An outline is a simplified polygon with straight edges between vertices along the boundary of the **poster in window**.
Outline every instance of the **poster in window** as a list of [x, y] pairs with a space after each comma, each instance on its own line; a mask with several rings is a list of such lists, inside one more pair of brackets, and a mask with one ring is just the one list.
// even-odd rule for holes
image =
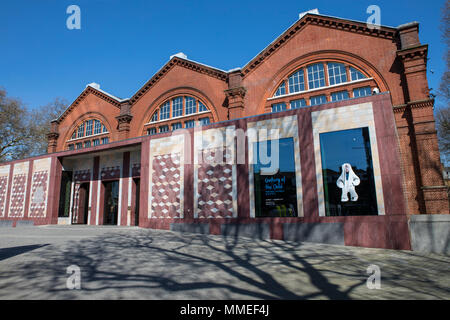
[[378, 211], [372, 159], [371, 147], [368, 127], [324, 133], [320, 134], [320, 141], [323, 181], [326, 215], [329, 216], [350, 216], [377, 215]]
[[[279, 143], [278, 155], [271, 156], [271, 147], [272, 141], [255, 143], [254, 153], [255, 157], [254, 162], [255, 207], [255, 211], [256, 217], [298, 217], [297, 207], [296, 180], [295, 169], [294, 146], [293, 138], [275, 140]], [[272, 163], [262, 164], [259, 155], [260, 148], [264, 148], [269, 159], [273, 159], [278, 156], [278, 170], [269, 174], [263, 169], [270, 167]]]

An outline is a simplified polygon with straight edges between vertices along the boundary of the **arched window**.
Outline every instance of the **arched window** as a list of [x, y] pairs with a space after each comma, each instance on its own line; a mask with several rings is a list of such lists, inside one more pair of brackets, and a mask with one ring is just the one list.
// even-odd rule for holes
[[[98, 142], [102, 141], [102, 145], [103, 144], [109, 143], [109, 133], [106, 126], [98, 119], [89, 119], [83, 121], [73, 132], [70, 139], [67, 142], [66, 149], [71, 150], [91, 147], [92, 145], [95, 146], [101, 144]], [[98, 139], [97, 136], [102, 136]]]
[[342, 62], [329, 60], [313, 63], [298, 67], [285, 78], [281, 80], [272, 97], [267, 100], [271, 102], [266, 104], [266, 111], [279, 112], [285, 110], [311, 106], [330, 102], [334, 102], [371, 95], [372, 89], [378, 86], [375, 80], [356, 67], [350, 65]]
[[182, 95], [184, 96], [180, 96], [174, 97], [162, 103], [158, 109], [153, 114], [149, 122], [144, 125], [144, 132], [151, 135], [173, 131], [183, 128], [191, 128], [197, 125], [206, 125], [212, 122], [212, 115], [205, 103], [195, 97]]

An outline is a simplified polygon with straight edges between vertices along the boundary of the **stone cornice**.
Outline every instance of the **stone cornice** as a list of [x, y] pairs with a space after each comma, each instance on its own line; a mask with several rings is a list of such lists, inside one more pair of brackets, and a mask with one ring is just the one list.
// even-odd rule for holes
[[233, 88], [225, 90], [224, 91], [228, 98], [229, 97], [233, 97], [237, 96], [243, 98], [245, 95], [247, 91], [244, 87], [235, 87], [237, 88]]
[[227, 81], [227, 73], [223, 71], [189, 60], [183, 59], [179, 57], [173, 57], [170, 61], [163, 66], [138, 92], [129, 99], [132, 106], [134, 104], [153, 86], [170, 70], [176, 65], [201, 73], [205, 74], [223, 81]]
[[393, 109], [394, 113], [404, 112], [406, 109], [407, 108], [415, 109], [426, 108], [432, 108], [434, 105], [434, 99], [425, 99], [427, 100], [423, 100], [410, 102], [406, 104], [395, 106], [393, 106]]
[[397, 51], [397, 56], [401, 58], [404, 61], [409, 61], [413, 60], [418, 59], [418, 58], [423, 59], [427, 57], [428, 49], [428, 45], [421, 45], [415, 47], [409, 48], [402, 50]]
[[131, 114], [122, 114], [124, 115], [120, 115], [115, 118], [117, 119], [119, 124], [126, 123], [130, 123], [133, 117]]
[[242, 68], [242, 74], [245, 76], [258, 66], [261, 62], [289, 41], [288, 40], [294, 36], [308, 25], [316, 25], [330, 28], [344, 31], [357, 33], [375, 37], [379, 37], [398, 42], [398, 33], [397, 29], [388, 27], [381, 27], [378, 29], [374, 28], [372, 29], [368, 27], [366, 23], [352, 21], [336, 18], [311, 14], [307, 14], [293, 25], [267, 47]]

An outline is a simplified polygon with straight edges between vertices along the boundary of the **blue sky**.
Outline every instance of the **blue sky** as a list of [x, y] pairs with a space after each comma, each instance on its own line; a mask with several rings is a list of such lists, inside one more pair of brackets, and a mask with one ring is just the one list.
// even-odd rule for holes
[[[429, 57], [429, 80], [431, 88], [438, 88], [441, 76], [445, 68], [443, 58], [445, 47], [441, 39], [440, 25], [441, 9], [446, 0], [418, 1], [414, 0], [378, 1], [353, 0], [277, 1], [230, 0], [224, 1], [170, 1], [70, 0], [51, 0], [33, 1], [16, 0], [1, 2], [0, 13], [0, 86], [5, 88], [10, 96], [19, 97], [30, 109], [46, 104], [59, 96], [71, 102], [79, 95], [88, 83], [95, 82], [100, 83], [102, 89], [121, 98], [130, 97], [168, 61], [170, 55], [182, 51], [191, 59], [225, 70], [243, 66], [299, 18], [298, 13], [318, 7], [322, 14], [363, 21], [367, 20], [366, 8], [373, 3], [381, 7], [381, 24], [394, 26], [413, 21], [421, 22], [420, 36], [422, 43], [430, 44]], [[81, 9], [81, 30], [70, 30], [66, 29], [67, 7], [76, 3]]]

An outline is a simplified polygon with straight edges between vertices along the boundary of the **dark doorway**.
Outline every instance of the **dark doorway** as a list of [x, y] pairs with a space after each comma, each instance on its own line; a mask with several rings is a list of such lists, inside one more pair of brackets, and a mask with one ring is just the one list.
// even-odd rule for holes
[[70, 198], [71, 192], [72, 178], [73, 172], [71, 171], [62, 171], [61, 181], [60, 194], [59, 204], [58, 217], [64, 218], [68, 218], [70, 213]]
[[135, 193], [134, 194], [134, 225], [137, 226], [139, 225], [139, 217], [140, 191], [140, 178], [137, 178], [133, 179]]
[[119, 181], [118, 180], [114, 181], [103, 182], [104, 186], [104, 216], [103, 225], [117, 225], [118, 213], [119, 189]]
[[89, 183], [82, 183], [79, 190], [78, 197], [78, 208], [77, 212], [73, 215], [72, 220], [72, 224], [87, 224], [88, 220], [89, 200]]

